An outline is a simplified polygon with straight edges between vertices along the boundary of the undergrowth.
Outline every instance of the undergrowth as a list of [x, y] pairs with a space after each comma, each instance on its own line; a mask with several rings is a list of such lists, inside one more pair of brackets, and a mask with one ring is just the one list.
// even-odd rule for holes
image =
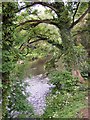
[[25, 91], [25, 89], [27, 85], [24, 81], [25, 77], [27, 77], [27, 74], [29, 75], [28, 77], [31, 77], [30, 73], [26, 71], [29, 66], [26, 62], [25, 64], [20, 64], [16, 65], [14, 69], [13, 70], [12, 72], [11, 70], [10, 79], [12, 81], [10, 93], [10, 96], [8, 97], [9, 101], [8, 110], [8, 114], [9, 118], [15, 117], [14, 116], [14, 115], [16, 112], [20, 114], [17, 114], [18, 118], [20, 117], [21, 119], [24, 115], [24, 117], [29, 116], [31, 116], [33, 113], [33, 108], [31, 104], [29, 103], [28, 103], [27, 99], [28, 95]]
[[53, 88], [52, 93], [50, 93], [50, 94], [47, 98], [46, 103], [47, 101], [47, 106], [45, 112], [41, 117], [42, 118], [76, 118], [78, 113], [80, 110], [81, 109], [88, 106], [88, 104], [85, 99], [88, 94], [87, 90], [87, 86], [86, 85], [82, 85], [79, 83], [77, 78], [73, 78], [70, 72], [65, 71], [60, 73], [60, 72], [55, 71], [55, 72], [50, 74], [49, 76], [51, 83], [52, 83], [57, 87]]

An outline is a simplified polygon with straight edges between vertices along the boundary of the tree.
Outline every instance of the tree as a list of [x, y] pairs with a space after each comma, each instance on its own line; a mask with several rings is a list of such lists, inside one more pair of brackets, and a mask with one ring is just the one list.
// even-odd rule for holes
[[15, 19], [15, 14], [14, 12], [17, 6], [16, 7], [15, 3], [10, 3], [9, 5], [9, 2], [3, 2], [2, 5], [3, 19], [2, 32], [3, 30], [2, 35], [3, 42], [2, 45], [2, 59], [3, 57], [2, 62], [2, 82], [3, 86], [2, 95], [3, 102], [2, 103], [3, 113], [2, 111], [3, 115], [3, 118], [7, 118], [7, 111], [6, 107], [8, 104], [8, 97], [9, 95], [11, 82], [9, 78], [10, 72], [13, 68], [12, 62], [14, 62], [14, 55], [13, 58], [11, 58], [13, 51], [12, 52], [13, 48], [13, 41], [14, 43], [13, 35], [13, 31], [15, 27], [15, 24], [14, 26], [13, 22]]
[[[19, 12], [24, 9], [26, 9], [27, 13], [29, 13], [29, 15], [38, 15], [38, 11], [37, 10], [33, 12], [32, 13], [32, 8], [30, 8], [36, 5], [41, 5], [45, 7], [46, 7], [47, 11], [52, 13], [52, 15], [51, 19], [44, 19], [40, 18], [34, 19], [32, 18], [20, 23], [18, 26], [19, 27], [23, 26], [21, 27], [25, 28], [28, 25], [29, 26], [33, 28], [33, 27], [37, 27], [40, 24], [44, 23], [56, 26], [59, 30], [59, 33], [62, 40], [62, 45], [60, 42], [59, 44], [57, 43], [56, 45], [55, 41], [51, 42], [52, 41], [48, 42], [51, 43], [51, 44], [56, 46], [57, 47], [62, 50], [63, 53], [68, 55], [68, 56], [67, 60], [68, 59], [69, 68], [70, 67], [74, 69], [78, 69], [76, 68], [76, 64], [77, 58], [75, 56], [75, 51], [73, 47], [74, 46], [75, 46], [74, 42], [73, 41], [72, 33], [72, 29], [85, 17], [88, 12], [89, 12], [90, 8], [88, 5], [88, 3], [74, 2], [67, 3], [65, 6], [64, 2], [46, 2], [48, 3], [44, 2], [30, 2], [32, 3], [28, 3], [20, 8], [18, 11]], [[79, 13], [81, 8], [82, 10], [82, 4], [84, 5], [85, 3], [85, 9], [80, 15]], [[43, 39], [41, 35], [39, 35], [35, 37], [41, 36], [42, 40]], [[38, 42], [36, 41], [38, 40], [34, 41], [34, 42]], [[78, 13], [79, 15], [79, 16], [77, 15]], [[32, 43], [31, 41], [30, 45]], [[45, 41], [45, 36], [44, 39]], [[68, 58], [70, 58], [69, 60]], [[46, 39], [47, 41], [47, 38]]]

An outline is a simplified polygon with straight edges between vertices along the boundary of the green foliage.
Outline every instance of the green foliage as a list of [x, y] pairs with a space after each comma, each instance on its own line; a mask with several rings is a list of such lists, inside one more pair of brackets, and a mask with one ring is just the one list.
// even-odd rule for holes
[[11, 71], [10, 77], [11, 79], [16, 78], [14, 79], [18, 78], [18, 80], [22, 80], [23, 83], [23, 80], [27, 77], [31, 78], [32, 75], [30, 71], [31, 67], [30, 69], [31, 64], [29, 60], [26, 59], [22, 61], [25, 63], [21, 64], [16, 63], [15, 67], [14, 67], [13, 71]]
[[3, 74], [4, 72], [8, 72], [13, 68], [12, 63], [13, 59], [9, 58], [12, 56], [13, 56], [12, 51], [9, 50], [12, 49], [13, 41], [14, 40], [13, 37], [13, 31], [15, 28], [15, 24], [14, 26], [13, 22], [15, 19], [15, 15], [14, 11], [17, 7], [17, 3], [10, 3], [6, 2], [8, 3], [3, 3], [2, 6], [3, 18], [2, 33], [3, 44], [1, 45], [3, 45], [2, 50], [2, 56], [3, 60], [2, 69]]
[[73, 78], [73, 77], [70, 72], [66, 71], [60, 72], [56, 71], [50, 74], [50, 82], [56, 86], [55, 89], [56, 91], [56, 89], [61, 90], [63, 91], [61, 92], [65, 91], [70, 92], [74, 92], [72, 91], [76, 90], [76, 85], [78, 81], [78, 79], [77, 78]]
[[84, 92], [78, 91], [77, 90], [73, 96], [70, 92], [68, 93], [69, 92], [64, 92], [64, 94], [60, 93], [62, 92], [57, 90], [55, 94], [51, 94], [48, 98], [47, 96], [47, 105], [46, 110], [43, 116], [41, 117], [44, 118], [77, 118], [77, 114], [80, 110], [81, 109], [88, 106], [89, 105], [85, 103], [85, 99], [86, 93]]
[[0, 80], [0, 88], [2, 88], [2, 85]]
[[46, 71], [50, 73], [52, 72], [50, 71], [55, 71], [53, 70], [57, 69], [57, 65], [56, 64], [58, 61], [61, 55], [61, 51], [55, 48], [50, 51], [52, 55], [52, 56], [50, 60], [46, 62], [45, 67]]
[[[55, 72], [50, 74], [49, 77], [51, 79], [50, 82], [56, 86], [52, 91], [50, 95], [48, 96], [47, 97], [47, 106], [45, 112], [41, 117], [42, 118], [77, 118], [77, 115], [79, 111], [83, 108], [88, 107], [88, 102], [87, 104], [85, 98], [88, 94], [87, 87], [86, 85], [82, 85], [78, 83], [78, 79], [73, 78], [70, 72], [66, 71], [60, 73], [60, 72], [55, 71]], [[85, 90], [83, 89], [86, 88]]]
[[84, 12], [86, 8], [87, 10], [88, 7], [88, 3], [86, 2], [81, 2], [78, 12], [77, 16], [78, 16]]
[[33, 108], [31, 104], [29, 103], [28, 102], [26, 99], [28, 96], [28, 95], [25, 91], [25, 89], [28, 85], [24, 83], [24, 78], [28, 76], [30, 77], [30, 75], [29, 70], [27, 75], [26, 71], [28, 67], [28, 65], [26, 64], [19, 64], [17, 65], [16, 63], [15, 69], [14, 67], [13, 71], [11, 71], [10, 75], [10, 79], [12, 82], [11, 87], [11, 91], [10, 89], [9, 93], [8, 102], [9, 100], [8, 109], [8, 117], [12, 118], [10, 117], [14, 116], [12, 115], [12, 111], [14, 115], [14, 112], [19, 112], [19, 115], [26, 114], [28, 114], [30, 117], [33, 113]]
[[3, 118], [7, 118], [7, 108], [6, 110], [8, 103], [8, 99], [9, 93], [11, 86], [11, 81], [9, 79], [10, 71], [13, 69], [14, 65], [15, 64], [12, 64], [14, 60], [15, 59], [11, 59], [11, 56], [13, 56], [11, 48], [12, 50], [13, 46], [12, 48], [13, 44], [13, 31], [15, 28], [15, 24], [13, 22], [15, 19], [15, 15], [16, 15], [14, 11], [16, 8], [17, 10], [17, 3], [10, 2], [12, 3], [7, 2], [3, 2], [2, 5], [3, 18], [2, 31], [2, 41], [3, 39], [2, 47], [3, 45], [2, 50], [2, 74], [3, 72], [2, 79], [3, 88], [2, 95], [3, 102], [2, 104], [3, 110], [2, 114]]
[[[42, 118], [77, 118], [77, 113], [83, 108], [87, 107], [88, 106], [88, 102], [87, 104], [85, 98], [88, 94], [87, 87], [86, 85], [82, 85], [78, 83], [78, 79], [77, 78], [73, 78], [73, 77], [70, 72], [67, 71], [61, 72], [56, 71], [49, 74], [50, 81], [54, 86], [55, 84], [55, 88], [53, 88], [53, 89], [49, 96], [47, 96], [47, 106], [45, 112], [41, 117]], [[84, 89], [85, 87], [85, 91]]]
[[64, 59], [65, 64], [66, 62], [66, 68], [70, 70], [70, 67], [72, 70], [72, 66], [73, 67], [77, 69], [79, 69], [83, 71], [84, 69], [87, 70], [88, 68], [87, 57], [87, 53], [83, 46], [80, 44], [77, 46], [73, 45], [72, 50], [70, 48], [63, 57]]
[[[26, 77], [30, 77], [30, 73], [28, 69], [30, 65], [28, 64], [30, 63], [26, 63], [22, 64], [18, 64], [18, 66], [16, 63], [15, 69], [14, 67], [13, 73], [10, 74], [15, 76], [15, 78], [19, 78], [17, 79], [22, 80]], [[27, 72], [27, 70], [28, 70], [28, 71]], [[11, 77], [12, 79], [12, 76]]]
[[29, 103], [28, 102], [26, 99], [28, 96], [25, 92], [25, 87], [27, 86], [23, 83], [21, 82], [23, 81], [17, 80], [16, 81], [12, 86], [12, 87], [9, 98], [7, 99], [9, 99], [8, 112], [8, 117], [12, 117], [13, 116], [12, 113], [13, 111], [13, 115], [15, 111], [19, 112], [19, 114], [25, 114], [26, 112], [30, 115], [34, 114], [33, 113], [33, 108], [31, 104]]

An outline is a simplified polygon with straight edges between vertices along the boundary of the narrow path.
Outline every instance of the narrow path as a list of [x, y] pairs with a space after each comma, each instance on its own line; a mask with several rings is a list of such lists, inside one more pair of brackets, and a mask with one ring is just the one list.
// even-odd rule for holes
[[25, 81], [29, 86], [26, 87], [26, 91], [30, 96], [26, 99], [33, 105], [34, 111], [34, 113], [37, 115], [42, 115], [44, 112], [46, 105], [46, 97], [48, 93], [50, 93], [52, 87], [53, 89], [54, 85], [50, 84], [49, 83], [49, 79], [47, 77], [43, 77], [43, 75], [41, 74], [36, 76], [35, 76], [30, 79], [28, 77]]

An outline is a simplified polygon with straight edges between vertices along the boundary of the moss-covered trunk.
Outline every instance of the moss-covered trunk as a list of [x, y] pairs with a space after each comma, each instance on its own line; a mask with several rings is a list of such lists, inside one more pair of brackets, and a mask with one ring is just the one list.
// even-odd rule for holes
[[77, 57], [74, 50], [74, 46], [73, 39], [69, 30], [67, 30], [63, 29], [62, 31], [61, 29], [61, 35], [63, 43], [63, 51], [66, 55], [65, 60], [68, 66], [68, 69], [73, 73], [71, 74], [75, 77], [78, 77], [80, 82], [83, 83], [84, 83], [84, 79], [81, 74], [79, 68], [78, 64], [77, 63]]
[[15, 7], [16, 7], [14, 2], [3, 2], [2, 5], [2, 23], [3, 21], [2, 28], [2, 82], [3, 86], [2, 95], [2, 106], [3, 110], [2, 115], [3, 119], [8, 118], [8, 113], [7, 109], [8, 105], [9, 100], [8, 102], [8, 97], [10, 93], [11, 82], [9, 78], [10, 74], [10, 71], [13, 69], [12, 64], [13, 58], [12, 60], [13, 56], [12, 58], [10, 57], [14, 55], [12, 54], [13, 42], [13, 32], [15, 25], [14, 27], [13, 20], [15, 19], [15, 15], [14, 11]]

